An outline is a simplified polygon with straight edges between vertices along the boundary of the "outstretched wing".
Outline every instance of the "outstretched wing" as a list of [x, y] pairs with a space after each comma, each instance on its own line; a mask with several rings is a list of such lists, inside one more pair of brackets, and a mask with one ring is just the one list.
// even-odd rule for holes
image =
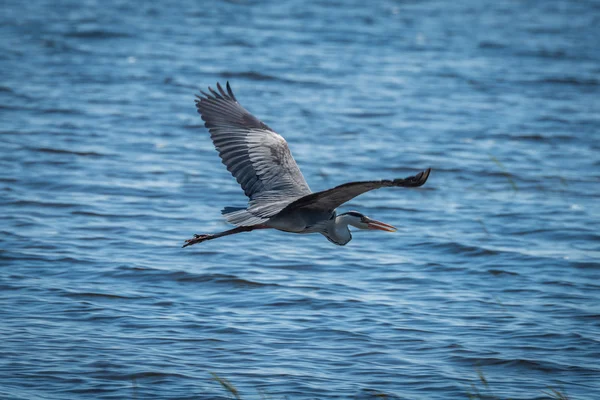
[[277, 212], [292, 201], [311, 192], [289, 149], [285, 139], [251, 114], [239, 104], [227, 82], [226, 93], [218, 82], [217, 85], [218, 92], [209, 87], [210, 94], [201, 91], [203, 96], [197, 96], [196, 104], [197, 109], [210, 133], [214, 144], [219, 153], [223, 163], [236, 179], [252, 203], [280, 202], [288, 199], [287, 203], [277, 209]]
[[384, 187], [418, 187], [423, 185], [427, 180], [432, 169], [428, 169], [413, 176], [402, 179], [373, 181], [356, 182], [346, 183], [331, 189], [307, 195], [289, 204], [282, 212], [286, 212], [302, 208], [316, 208], [320, 210], [332, 211], [355, 197], [366, 192]]

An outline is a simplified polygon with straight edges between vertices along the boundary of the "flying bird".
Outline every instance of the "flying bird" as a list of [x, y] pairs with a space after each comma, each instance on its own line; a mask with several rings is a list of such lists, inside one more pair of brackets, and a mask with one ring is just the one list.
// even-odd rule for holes
[[294, 159], [285, 139], [242, 107], [238, 102], [227, 81], [226, 92], [218, 82], [216, 91], [209, 87], [209, 93], [202, 91], [195, 101], [198, 112], [201, 116], [223, 163], [241, 186], [249, 201], [247, 208], [226, 207], [221, 211], [225, 219], [237, 227], [220, 233], [196, 235], [191, 239], [185, 241], [184, 247], [229, 235], [261, 229], [273, 229], [294, 233], [321, 233], [332, 243], [343, 246], [353, 238], [348, 226], [366, 230], [397, 231], [394, 227], [354, 211], [338, 214], [336, 208], [362, 193], [385, 187], [419, 187], [427, 181], [431, 170], [427, 169], [413, 176], [402, 179], [349, 182], [325, 191], [312, 192]]

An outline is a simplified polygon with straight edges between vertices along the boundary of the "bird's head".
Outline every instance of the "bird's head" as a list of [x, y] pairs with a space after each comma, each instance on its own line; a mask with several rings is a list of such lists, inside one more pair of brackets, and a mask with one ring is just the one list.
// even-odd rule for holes
[[351, 211], [339, 215], [338, 218], [341, 216], [344, 222], [359, 229], [368, 230], [381, 230], [389, 232], [395, 232], [397, 229], [391, 225], [372, 219], [368, 217], [361, 213], [355, 211]]

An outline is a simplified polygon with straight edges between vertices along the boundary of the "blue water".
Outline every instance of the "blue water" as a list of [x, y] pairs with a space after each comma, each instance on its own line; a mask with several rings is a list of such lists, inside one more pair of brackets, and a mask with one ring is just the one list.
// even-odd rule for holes
[[[594, 1], [421, 1], [287, 1], [175, 2], [8, 1], [0, 9], [0, 399], [215, 399], [231, 397], [209, 373], [228, 379], [245, 399], [372, 399], [382, 394], [401, 399], [464, 399], [475, 388], [501, 399], [542, 399], [550, 386], [577, 400], [600, 398], [600, 388], [600, 4]], [[222, 206], [243, 206], [246, 201], [240, 188], [222, 165], [193, 103], [197, 90], [229, 79], [240, 103], [285, 137], [312, 190], [322, 190], [347, 181], [404, 177], [432, 166], [430, 181], [420, 189], [385, 189], [362, 195], [343, 207], [398, 226], [398, 233], [358, 232], [346, 247], [336, 247], [319, 235], [295, 235], [272, 231], [246, 233], [182, 249], [183, 241], [192, 235], [229, 229], [219, 213]], [[489, 390], [478, 379], [478, 370], [486, 376]]]

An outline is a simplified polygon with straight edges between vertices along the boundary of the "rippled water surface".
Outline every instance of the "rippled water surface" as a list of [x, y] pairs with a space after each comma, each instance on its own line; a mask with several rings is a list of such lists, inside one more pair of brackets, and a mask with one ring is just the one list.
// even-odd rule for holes
[[[228, 379], [244, 398], [301, 399], [351, 398], [464, 399], [473, 384], [487, 394], [476, 374], [480, 370], [497, 398], [541, 399], [549, 386], [563, 391], [572, 399], [597, 399], [600, 394], [600, 54], [600, 6], [595, 1], [421, 1], [286, 1], [178, 2], [7, 1], [0, 8], [0, 207], [0, 398], [15, 399], [216, 399], [230, 396], [209, 373]], [[418, 189], [386, 189], [363, 195], [344, 206], [400, 227], [397, 234], [358, 232], [346, 247], [336, 247], [319, 235], [292, 235], [268, 230], [242, 234], [182, 249], [181, 244], [193, 234], [228, 229], [219, 212], [223, 206], [243, 206], [247, 200], [221, 163], [192, 101], [199, 89], [228, 80], [244, 106], [285, 137], [313, 191], [354, 180], [404, 177], [430, 166], [434, 170], [426, 185]]]

